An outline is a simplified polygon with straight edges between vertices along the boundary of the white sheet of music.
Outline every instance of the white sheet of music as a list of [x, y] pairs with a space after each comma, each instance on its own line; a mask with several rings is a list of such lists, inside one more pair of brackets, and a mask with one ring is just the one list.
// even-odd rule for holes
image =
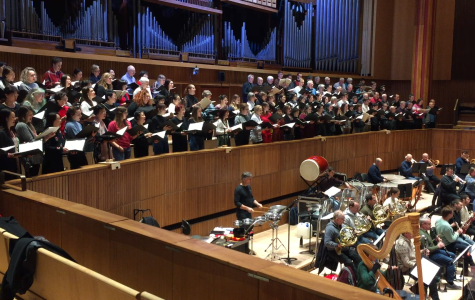
[[87, 139], [81, 139], [79, 140], [66, 140], [64, 148], [66, 148], [70, 151], [84, 151], [84, 147], [86, 140]]
[[145, 124], [142, 126], [146, 129], [148, 129], [149, 124]]
[[49, 127], [39, 135], [36, 138], [35, 136], [35, 140], [39, 140], [42, 139], [42, 138], [47, 136], [52, 133], [57, 131], [60, 128], [58, 127]]
[[200, 122], [196, 123], [190, 123], [189, 126], [188, 131], [201, 131], [203, 127], [204, 123], [205, 122]]
[[126, 130], [128, 130], [128, 128], [126, 125], [125, 127], [117, 131], [116, 134], [121, 136], [124, 135]]
[[160, 132], [155, 133], [151, 136], [158, 136], [163, 139], [165, 138], [166, 131], [162, 131]]
[[330, 188], [323, 193], [330, 197], [331, 197], [337, 194], [338, 193], [342, 191], [338, 188], [336, 187], [332, 187]]
[[130, 121], [134, 119], [134, 117], [131, 117], [126, 119], [129, 121]]
[[56, 93], [64, 89], [65, 88], [60, 85], [58, 85], [53, 88], [49, 89], [49, 91]]
[[33, 117], [41, 120], [42, 119], [43, 119], [45, 114], [45, 110], [43, 110], [43, 111], [34, 115]]
[[[437, 274], [440, 268], [439, 266], [435, 264], [431, 261], [424, 257], [422, 257], [421, 260], [421, 266], [424, 284], [429, 285]], [[415, 277], [416, 278], [418, 278], [417, 266], [411, 271], [411, 275]]]
[[19, 144], [19, 153], [25, 152], [38, 149], [42, 151], [43, 151], [43, 141], [39, 140], [39, 141], [30, 142], [30, 143]]
[[10, 146], [8, 147], [0, 148], [0, 150], [4, 151], [5, 152], [6, 152], [15, 147], [16, 146]]
[[239, 125], [236, 125], [230, 128], [232, 131], [240, 129], [242, 130], [243, 128], [242, 129], [242, 124], [237, 124]]
[[386, 231], [384, 231], [378, 238], [378, 239], [373, 242], [373, 246], [374, 245], [376, 246], [384, 237], [386, 233]]
[[295, 125], [295, 123], [289, 123], [281, 126], [282, 127], [286, 127], [293, 128]]

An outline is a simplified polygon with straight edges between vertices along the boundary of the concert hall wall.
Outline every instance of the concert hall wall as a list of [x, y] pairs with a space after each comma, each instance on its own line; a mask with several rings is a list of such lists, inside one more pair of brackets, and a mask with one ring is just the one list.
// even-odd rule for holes
[[[48, 195], [83, 204], [125, 217], [133, 220], [133, 209], [151, 209], [161, 226], [176, 226], [183, 219], [192, 220], [192, 234], [206, 234], [216, 225], [230, 226], [235, 218], [233, 198], [233, 191], [240, 181], [240, 174], [244, 171], [250, 171], [255, 175], [252, 185], [254, 197], [260, 201], [279, 200], [268, 205], [288, 204], [307, 187], [298, 174], [301, 161], [316, 154], [325, 157], [336, 170], [352, 177], [356, 172], [365, 173], [376, 157], [381, 157], [384, 162], [381, 170], [396, 170], [406, 154], [411, 153], [416, 157], [429, 150], [431, 157], [446, 163], [454, 161], [460, 149], [475, 149], [475, 145], [470, 144], [472, 132], [435, 130], [414, 130], [407, 131], [382, 132], [347, 135], [338, 137], [316, 138], [297, 141], [273, 143], [232, 148], [230, 154], [223, 148], [134, 159], [121, 162], [121, 169], [112, 171], [108, 165], [101, 164], [88, 166], [77, 170], [39, 176], [28, 180], [28, 189]], [[458, 143], [438, 144], [450, 135]], [[438, 137], [442, 135], [444, 139], [433, 139], [434, 134]]]

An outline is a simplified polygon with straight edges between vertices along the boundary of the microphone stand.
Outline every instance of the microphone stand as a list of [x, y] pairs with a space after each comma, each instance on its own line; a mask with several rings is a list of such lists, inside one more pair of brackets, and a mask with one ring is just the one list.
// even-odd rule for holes
[[298, 259], [296, 258], [291, 258], [290, 255], [290, 211], [293, 206], [297, 203], [299, 199], [298, 198], [294, 200], [285, 210], [288, 210], [289, 214], [288, 225], [288, 243], [287, 252], [288, 256], [285, 258], [279, 258], [283, 260], [288, 264], [292, 264], [292, 261], [296, 261]]

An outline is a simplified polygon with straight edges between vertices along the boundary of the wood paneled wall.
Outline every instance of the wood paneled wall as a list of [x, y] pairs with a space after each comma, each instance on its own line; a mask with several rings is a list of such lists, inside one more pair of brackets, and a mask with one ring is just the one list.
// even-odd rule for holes
[[[380, 132], [349, 135], [337, 137], [315, 138], [296, 141], [234, 147], [229, 154], [222, 148], [192, 152], [171, 154], [123, 161], [119, 170], [112, 170], [103, 164], [89, 166], [76, 170], [39, 176], [28, 180], [28, 189], [48, 195], [83, 204], [128, 218], [133, 220], [133, 209], [151, 209], [154, 216], [162, 226], [179, 223], [183, 218], [188, 220], [223, 212], [234, 209], [233, 197], [235, 187], [240, 183], [240, 174], [245, 171], [253, 172], [254, 178], [252, 186], [255, 199], [262, 201], [296, 193], [302, 191], [307, 187], [300, 177], [299, 168], [301, 162], [311, 156], [316, 155], [323, 156], [339, 172], [346, 173], [350, 178], [357, 172], [366, 173], [376, 157], [384, 159], [382, 170], [392, 170], [397, 168], [407, 153], [411, 153], [416, 157], [427, 151], [432, 140], [432, 130], [415, 130], [411, 131]], [[207, 234], [214, 225], [230, 225], [235, 215], [231, 214], [221, 220], [213, 221], [198, 228], [195, 234]], [[294, 199], [288, 198], [281, 203], [286, 204]]]
[[168, 300], [203, 300], [224, 298], [234, 300], [245, 298], [252, 300], [290, 299], [304, 300], [337, 299], [354, 300], [364, 298], [369, 300], [384, 299], [382, 296], [351, 286], [332, 281], [325, 278], [218, 246], [193, 239], [187, 236], [160, 229], [92, 208], [30, 191], [22, 192], [10, 189], [0, 191], [0, 209], [3, 215], [14, 215], [20, 224], [32, 234], [45, 236], [48, 240], [64, 249], [80, 264], [134, 289], [147, 291]]

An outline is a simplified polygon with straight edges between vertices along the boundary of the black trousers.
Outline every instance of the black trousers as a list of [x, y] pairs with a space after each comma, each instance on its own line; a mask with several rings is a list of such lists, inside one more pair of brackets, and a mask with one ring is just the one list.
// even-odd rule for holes
[[457, 194], [447, 193], [441, 195], [442, 204], [443, 206], [450, 205], [452, 201], [456, 199], [460, 199], [460, 198]]
[[422, 177], [425, 183], [425, 189], [429, 191], [430, 192], [435, 193], [435, 188], [440, 182], [440, 181], [435, 175], [427, 176], [422, 175]]
[[357, 269], [357, 267], [362, 260], [361, 259], [357, 252], [351, 248], [347, 247], [342, 249], [341, 255], [338, 255], [335, 250], [329, 250], [327, 251], [327, 255], [332, 259], [344, 264], [344, 265], [348, 267], [352, 267], [354, 272], [356, 273]]

